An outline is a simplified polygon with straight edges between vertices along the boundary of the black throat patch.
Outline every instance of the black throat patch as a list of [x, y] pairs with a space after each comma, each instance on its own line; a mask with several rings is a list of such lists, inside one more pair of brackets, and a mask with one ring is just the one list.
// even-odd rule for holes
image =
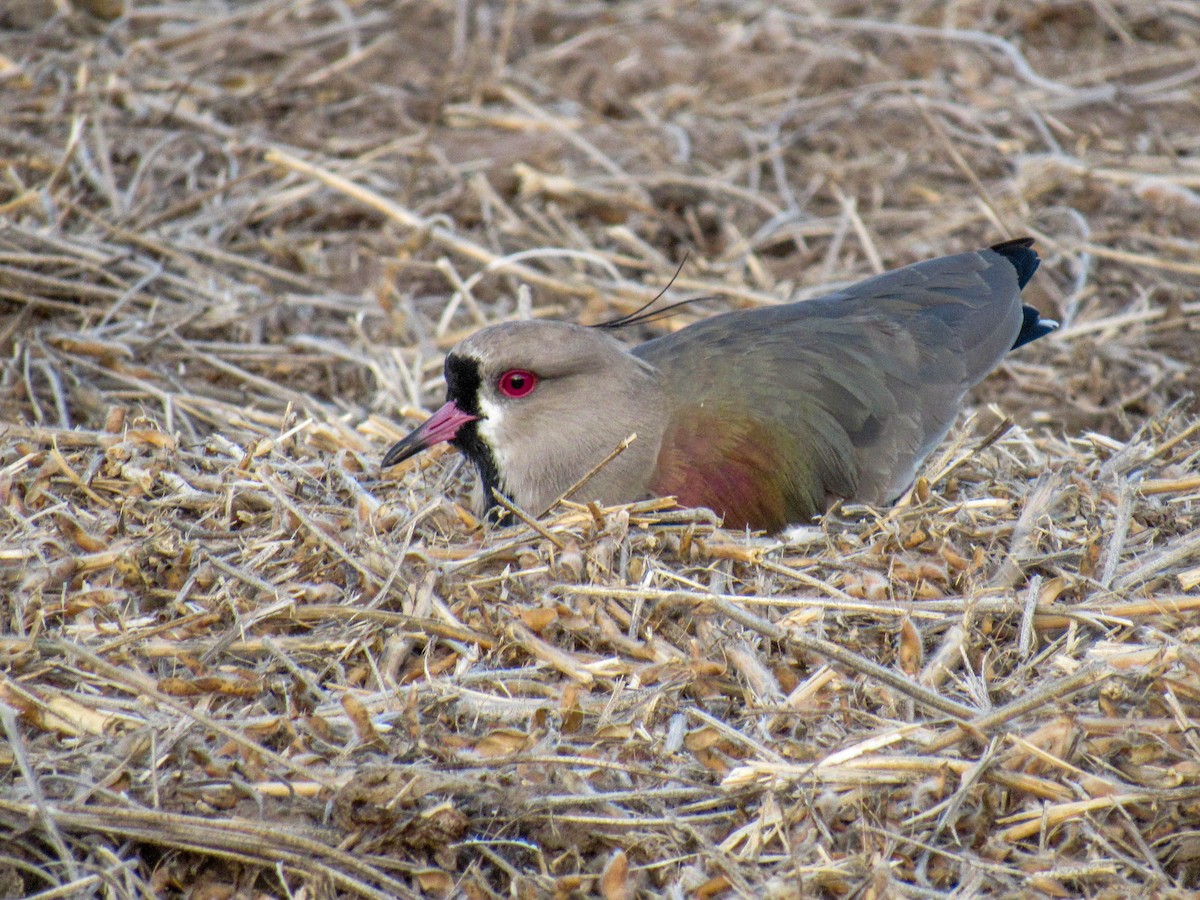
[[[472, 421], [461, 426], [451, 443], [471, 461], [478, 471], [482, 483], [484, 508], [485, 513], [490, 513], [497, 504], [492, 490], [504, 491], [493, 449], [480, 435], [477, 421]], [[479, 397], [482, 384], [478, 360], [451, 354], [445, 358], [444, 372], [447, 388], [447, 400], [453, 401], [460, 410], [471, 415], [481, 416]]]

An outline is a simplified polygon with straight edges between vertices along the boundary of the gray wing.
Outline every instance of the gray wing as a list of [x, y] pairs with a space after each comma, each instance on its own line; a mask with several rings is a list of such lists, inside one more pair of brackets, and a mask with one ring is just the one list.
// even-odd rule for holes
[[821, 505], [832, 495], [881, 505], [895, 500], [911, 482], [919, 465], [952, 426], [964, 393], [995, 368], [1022, 332], [1023, 314], [1019, 291], [1036, 266], [1036, 256], [1026, 243], [933, 259], [889, 272], [818, 299], [720, 315], [634, 348], [634, 353], [659, 368], [677, 417], [701, 409], [739, 424], [751, 421], [767, 427], [774, 458], [791, 460], [810, 502], [795, 501], [796, 520], [813, 514], [804, 506]]

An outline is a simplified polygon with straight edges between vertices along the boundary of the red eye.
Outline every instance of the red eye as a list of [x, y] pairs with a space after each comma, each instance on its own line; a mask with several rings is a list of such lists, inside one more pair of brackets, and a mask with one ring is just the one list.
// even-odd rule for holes
[[498, 389], [504, 396], [515, 399], [519, 399], [527, 396], [536, 388], [538, 381], [538, 376], [529, 370], [515, 369], [507, 371], [500, 376], [497, 383]]

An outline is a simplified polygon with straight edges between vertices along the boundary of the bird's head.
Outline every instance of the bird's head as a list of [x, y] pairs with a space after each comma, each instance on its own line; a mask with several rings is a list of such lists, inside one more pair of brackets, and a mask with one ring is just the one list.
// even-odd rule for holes
[[446, 402], [430, 419], [391, 448], [383, 459], [383, 466], [394, 465], [437, 443], [448, 441], [474, 462], [482, 481], [485, 507], [490, 506], [493, 487], [529, 511], [537, 515], [610, 453], [631, 433], [638, 432], [640, 447], [629, 449], [594, 478], [580, 495], [603, 499], [629, 496], [631, 486], [643, 491], [655, 458], [662, 425], [662, 403], [651, 368], [604, 331], [569, 323], [521, 320], [485, 328], [458, 343], [445, 358]]

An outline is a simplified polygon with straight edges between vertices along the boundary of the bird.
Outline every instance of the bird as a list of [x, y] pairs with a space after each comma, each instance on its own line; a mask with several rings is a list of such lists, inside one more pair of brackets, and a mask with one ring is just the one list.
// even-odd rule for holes
[[724, 312], [629, 348], [612, 332], [650, 317], [641, 311], [597, 326], [546, 320], [509, 321], [483, 328], [458, 342], [445, 357], [446, 403], [386, 452], [381, 466], [393, 466], [436, 444], [448, 442], [473, 462], [482, 485], [483, 512], [499, 513], [495, 491], [532, 515], [543, 514], [562, 498], [616, 505], [669, 495], [682, 507], [707, 507], [722, 517], [725, 527], [773, 533], [815, 520], [839, 500], [883, 507], [891, 505], [911, 486], [922, 463], [951, 428], [966, 392], [996, 368], [1009, 352], [1052, 332], [1059, 324], [1021, 301], [1021, 293], [1041, 262], [1030, 238], [1019, 238], [974, 251], [934, 258], [894, 269], [817, 298]]

